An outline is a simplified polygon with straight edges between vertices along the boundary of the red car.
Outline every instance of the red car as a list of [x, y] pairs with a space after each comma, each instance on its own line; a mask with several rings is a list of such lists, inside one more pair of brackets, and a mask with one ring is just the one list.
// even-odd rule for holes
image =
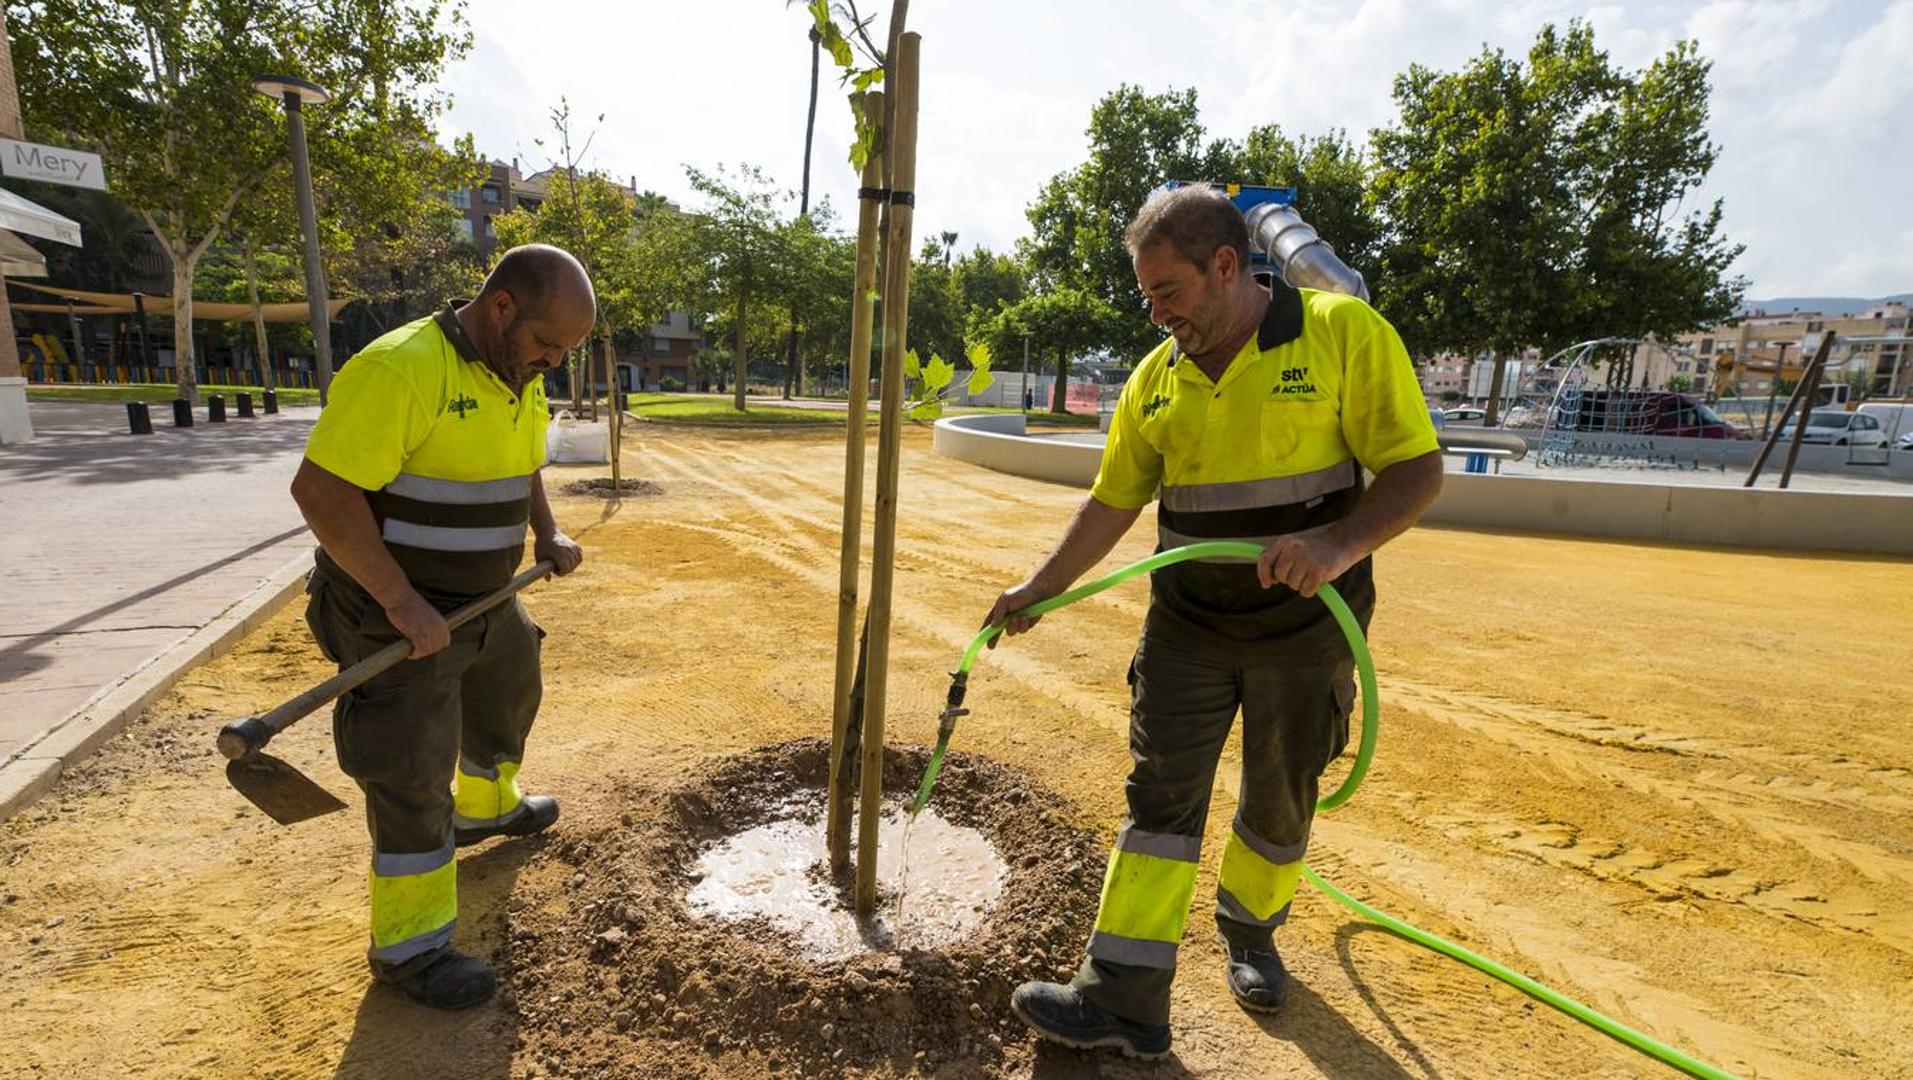
[[1603, 389], [1582, 392], [1556, 404], [1556, 428], [1586, 432], [1606, 432], [1675, 437], [1723, 439], [1743, 438], [1746, 434], [1727, 421], [1695, 395], [1660, 391]]

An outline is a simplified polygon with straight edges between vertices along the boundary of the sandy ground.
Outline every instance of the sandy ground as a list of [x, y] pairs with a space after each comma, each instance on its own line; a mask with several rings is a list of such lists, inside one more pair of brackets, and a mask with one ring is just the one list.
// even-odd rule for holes
[[[1384, 702], [1380, 750], [1368, 783], [1352, 803], [1318, 821], [1311, 861], [1322, 873], [1385, 910], [1480, 950], [1688, 1051], [1747, 1076], [1905, 1076], [1913, 1050], [1913, 564], [1425, 529], [1401, 539], [1378, 560], [1382, 599], [1373, 634]], [[223, 659], [200, 670], [40, 805], [0, 829], [0, 1011], [9, 1039], [0, 1074], [34, 1076], [524, 1076], [567, 1072], [509, 1002], [441, 1017], [367, 985], [363, 964], [366, 844], [352, 787], [336, 771], [323, 718], [289, 731], [277, 747], [352, 804], [350, 812], [281, 829], [224, 786], [211, 738], [220, 722], [274, 705], [326, 673], [293, 608]], [[645, 427], [633, 461], [664, 493], [608, 507], [596, 498], [564, 498], [558, 514], [589, 552], [583, 571], [533, 590], [532, 612], [546, 628], [547, 700], [524, 777], [566, 800], [557, 837], [474, 849], [461, 859], [462, 943], [509, 961], [515, 905], [565, 891], [563, 844], [633, 810], [633, 799], [705, 776], [720, 757], [828, 730], [842, 447], [833, 433], [730, 433]], [[1177, 1053], [1153, 1068], [1051, 1052], [1012, 1054], [1013, 1070], [1036, 1075], [1438, 1077], [1673, 1074], [1477, 973], [1362, 925], [1306, 889], [1281, 940], [1298, 982], [1284, 1015], [1254, 1019], [1230, 1004], [1199, 901], [1176, 992]], [[1081, 492], [994, 474], [934, 456], [921, 430], [906, 444], [890, 728], [893, 741], [928, 742], [954, 660], [992, 598], [1054, 542]], [[1101, 843], [1115, 831], [1126, 767], [1124, 670], [1147, 598], [1134, 586], [1075, 606], [980, 662], [957, 746], [1011, 766], [1055, 794]], [[1213, 809], [1201, 895], [1207, 895], [1237, 786], [1226, 762]], [[762, 1076], [772, 1063], [717, 1052], [673, 1072]], [[1053, 973], [1066, 974], [1081, 942], [1054, 942]], [[1141, 557], [1154, 531], [1139, 527], [1115, 558]]]

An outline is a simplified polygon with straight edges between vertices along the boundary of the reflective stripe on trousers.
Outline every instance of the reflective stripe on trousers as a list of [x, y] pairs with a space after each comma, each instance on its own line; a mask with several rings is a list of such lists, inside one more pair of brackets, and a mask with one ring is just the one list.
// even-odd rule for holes
[[521, 764], [517, 761], [503, 759], [492, 766], [485, 766], [461, 754], [456, 778], [453, 824], [456, 828], [481, 828], [503, 824], [515, 814], [523, 800], [516, 779]]
[[1118, 835], [1105, 878], [1096, 924], [1088, 948], [1089, 955], [1112, 962], [1154, 968], [1173, 968], [1195, 886], [1201, 837], [1148, 832], [1126, 824]]
[[1255, 835], [1238, 815], [1234, 823], [1222, 857], [1217, 894], [1217, 911], [1219, 916], [1245, 925], [1272, 928], [1280, 925], [1286, 920], [1300, 877], [1301, 860], [1306, 848], [1306, 840], [1290, 846], [1277, 846]]
[[451, 942], [457, 912], [455, 848], [450, 835], [439, 850], [421, 853], [376, 853], [370, 876], [372, 936], [371, 959], [385, 963], [399, 963]]

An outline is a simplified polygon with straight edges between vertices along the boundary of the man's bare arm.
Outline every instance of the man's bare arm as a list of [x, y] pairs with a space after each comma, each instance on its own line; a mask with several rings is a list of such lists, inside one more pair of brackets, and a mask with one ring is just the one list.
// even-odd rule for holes
[[[1141, 512], [1141, 508], [1125, 509], [1110, 506], [1090, 496], [1082, 502], [1058, 546], [1026, 581], [1002, 592], [982, 625], [988, 626], [1002, 620], [1011, 613], [1064, 592], [1081, 576], [1104, 559], [1133, 524]], [[1005, 634], [1019, 634], [1033, 627], [1038, 619], [1018, 616], [1010, 618]]]

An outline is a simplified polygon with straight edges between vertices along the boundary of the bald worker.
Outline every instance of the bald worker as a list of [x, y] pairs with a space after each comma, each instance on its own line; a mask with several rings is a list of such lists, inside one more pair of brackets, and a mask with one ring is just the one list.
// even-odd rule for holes
[[559, 248], [531, 244], [503, 254], [476, 299], [398, 328], [371, 343], [340, 370], [290, 490], [320, 545], [308, 584], [307, 622], [323, 653], [344, 669], [402, 638], [413, 645], [408, 659], [338, 700], [333, 716], [339, 766], [363, 788], [372, 843], [370, 964], [374, 977], [431, 1008], [465, 1008], [492, 997], [497, 979], [488, 964], [451, 946], [457, 910], [455, 848], [499, 836], [525, 836], [547, 829], [559, 815], [555, 798], [520, 793], [517, 776], [541, 694], [538, 629], [516, 597], [451, 631], [445, 613], [508, 582], [522, 559], [527, 526], [533, 534], [534, 555], [567, 574], [582, 561], [581, 548], [557, 528], [541, 482], [548, 414], [542, 375], [585, 339], [595, 319], [595, 290], [577, 260]]

